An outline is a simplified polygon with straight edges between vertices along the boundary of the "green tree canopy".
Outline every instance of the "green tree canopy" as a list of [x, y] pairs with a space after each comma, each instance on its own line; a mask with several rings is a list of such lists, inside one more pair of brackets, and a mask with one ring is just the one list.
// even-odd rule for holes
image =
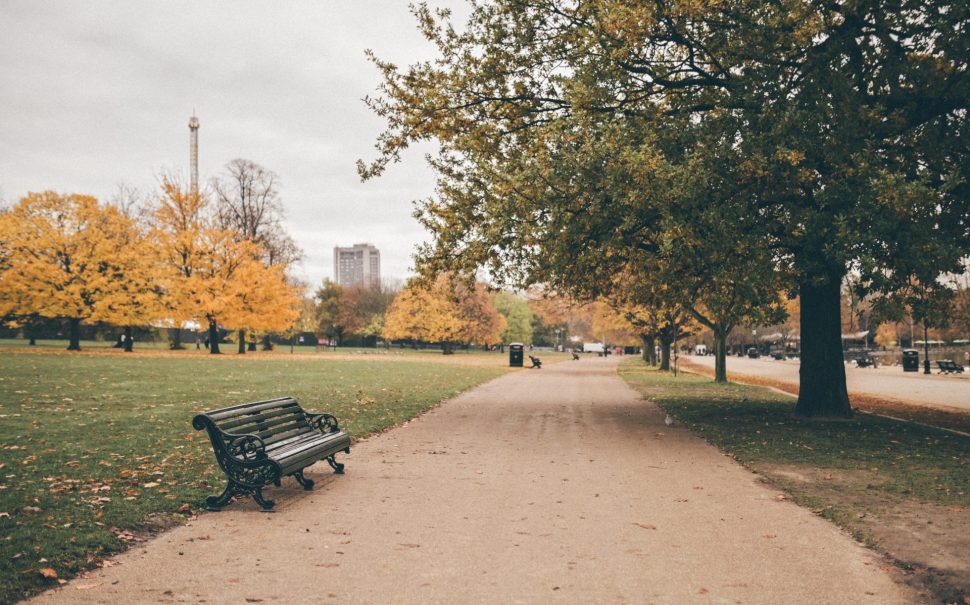
[[[439, 176], [438, 193], [420, 206], [419, 217], [435, 238], [420, 254], [423, 271], [488, 269], [501, 280], [522, 285], [543, 282], [585, 298], [615, 290], [619, 273], [662, 260], [671, 248], [670, 234], [696, 229], [714, 204], [732, 208], [722, 224], [747, 230], [746, 248], [767, 261], [801, 303], [802, 361], [798, 414], [850, 416], [841, 350], [839, 293], [843, 275], [853, 265], [874, 289], [892, 290], [902, 259], [935, 273], [959, 270], [958, 261], [970, 251], [967, 123], [970, 83], [966, 4], [949, 0], [876, 0], [847, 3], [747, 0], [732, 3], [533, 0], [497, 0], [475, 4], [465, 28], [453, 25], [447, 12], [434, 13], [423, 4], [415, 10], [422, 31], [438, 48], [437, 59], [401, 69], [375, 58], [385, 80], [371, 107], [388, 121], [376, 161], [359, 167], [363, 177], [379, 175], [414, 140], [437, 139], [441, 151], [432, 162]], [[932, 249], [897, 235], [915, 223]], [[698, 159], [715, 168], [719, 183], [690, 170]], [[752, 275], [734, 272], [740, 281]]]

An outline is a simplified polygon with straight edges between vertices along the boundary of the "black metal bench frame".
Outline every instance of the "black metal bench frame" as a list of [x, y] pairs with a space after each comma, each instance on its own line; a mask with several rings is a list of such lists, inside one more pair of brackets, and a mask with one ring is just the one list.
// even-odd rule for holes
[[192, 425], [197, 430], [207, 429], [218, 464], [227, 475], [228, 483], [222, 494], [206, 497], [206, 510], [218, 511], [237, 495], [251, 496], [264, 511], [271, 510], [275, 503], [262, 497], [262, 488], [270, 484], [280, 487], [282, 476], [293, 476], [305, 490], [311, 490], [314, 482], [304, 477], [303, 470], [320, 460], [326, 459], [337, 474], [344, 474], [344, 464], [336, 462], [335, 455], [339, 452], [350, 453], [350, 435], [340, 430], [337, 419], [330, 414], [306, 412], [292, 396], [270, 400], [248, 403], [202, 412], [193, 417]]
[[957, 373], [961, 373], [964, 371], [964, 367], [950, 360], [937, 360], [936, 363], [938, 367], [941, 374]]
[[532, 368], [542, 369], [541, 368], [541, 363], [542, 363], [540, 359], [529, 354], [529, 358], [532, 364]]

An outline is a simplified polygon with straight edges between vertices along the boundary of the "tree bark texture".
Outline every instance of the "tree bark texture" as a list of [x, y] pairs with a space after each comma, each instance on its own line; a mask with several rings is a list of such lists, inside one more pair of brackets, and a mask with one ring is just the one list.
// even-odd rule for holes
[[210, 354], [220, 354], [219, 343], [219, 336], [217, 323], [213, 318], [209, 322], [209, 326]]
[[655, 344], [655, 340], [653, 336], [645, 335], [641, 334], [642, 348], [642, 357], [645, 362], [652, 366], [656, 366], [657, 364]]
[[660, 369], [662, 371], [671, 371], [671, 353], [672, 337], [660, 336], [660, 343], [661, 352]]
[[799, 395], [795, 410], [796, 415], [807, 417], [832, 417], [847, 418], [852, 416], [852, 410], [847, 394], [845, 369], [841, 338], [840, 276], [831, 274], [825, 282], [818, 284], [806, 281], [800, 288], [801, 328], [801, 350]]
[[715, 358], [715, 383], [728, 383], [726, 367], [727, 345], [726, 346], [727, 334], [730, 330], [725, 327], [714, 328], [714, 341], [713, 345]]
[[81, 351], [80, 342], [80, 318], [69, 318], [69, 345], [67, 350], [72, 351]]
[[246, 334], [245, 330], [238, 330], [238, 348], [237, 352], [240, 354], [246, 354], [246, 339], [245, 341]]
[[133, 330], [131, 326], [125, 326], [124, 331], [125, 339], [123, 349], [126, 352], [133, 352]]
[[175, 350], [180, 350], [184, 349], [184, 348], [181, 342], [181, 326], [174, 328], [170, 328], [170, 349]]

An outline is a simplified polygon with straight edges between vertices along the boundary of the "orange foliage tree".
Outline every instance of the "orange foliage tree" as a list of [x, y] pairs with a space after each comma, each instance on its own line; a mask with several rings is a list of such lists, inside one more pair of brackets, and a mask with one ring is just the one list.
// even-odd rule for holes
[[497, 342], [506, 326], [504, 318], [495, 309], [493, 298], [480, 283], [469, 285], [457, 282], [442, 274], [430, 287], [412, 281], [395, 299], [387, 313], [382, 335], [389, 340], [411, 340], [441, 343], [445, 354], [451, 354], [455, 343], [470, 343], [487, 344]]
[[185, 191], [171, 179], [163, 179], [163, 194], [154, 215], [154, 235], [160, 249], [166, 275], [166, 306], [168, 321], [177, 328], [192, 320], [208, 328], [211, 354], [219, 354], [219, 326], [259, 330], [285, 330], [294, 322], [299, 313], [300, 297], [296, 289], [287, 283], [281, 266], [268, 267], [262, 260], [266, 253], [259, 244], [239, 236], [234, 230], [217, 228], [207, 212], [207, 200], [200, 194]]
[[48, 192], [27, 194], [14, 208], [0, 216], [0, 238], [3, 261], [0, 271], [0, 309], [5, 315], [65, 318], [69, 323], [69, 350], [80, 350], [80, 323], [87, 321], [102, 321], [128, 325], [153, 319], [159, 311], [157, 281], [151, 265], [152, 251], [135, 223], [113, 207], [102, 206], [93, 196]]

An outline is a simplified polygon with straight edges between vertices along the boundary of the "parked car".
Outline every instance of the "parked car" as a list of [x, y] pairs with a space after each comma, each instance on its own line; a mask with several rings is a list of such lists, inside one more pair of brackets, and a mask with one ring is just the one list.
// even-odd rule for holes
[[761, 355], [760, 351], [755, 347], [751, 347], [747, 349], [747, 356], [750, 358], [759, 358]]

